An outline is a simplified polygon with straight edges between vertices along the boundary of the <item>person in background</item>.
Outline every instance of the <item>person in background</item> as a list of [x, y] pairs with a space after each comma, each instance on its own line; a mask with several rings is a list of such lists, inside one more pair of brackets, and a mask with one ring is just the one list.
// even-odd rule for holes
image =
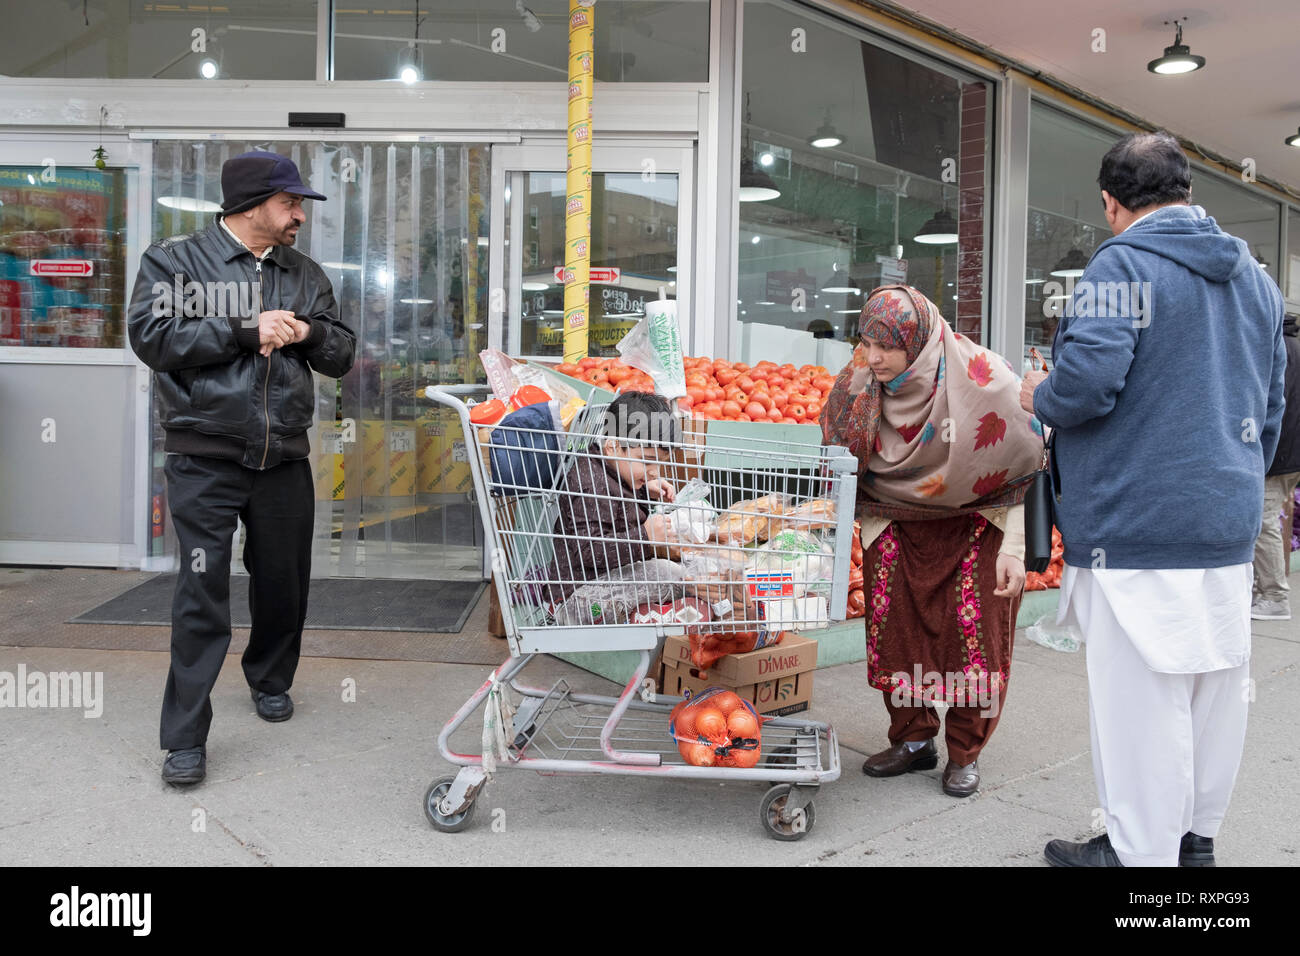
[[1005, 700], [1015, 626], [1025, 576], [1024, 497], [1028, 484], [1018, 480], [1038, 469], [1043, 445], [1041, 426], [1019, 407], [1019, 381], [1005, 360], [952, 330], [932, 301], [910, 286], [890, 285], [873, 290], [859, 318], [859, 342], [850, 364], [839, 373], [820, 416], [826, 443], [845, 446], [859, 461], [857, 516], [860, 523], [867, 610], [865, 621], [869, 685], [880, 691], [890, 719], [889, 748], [867, 758], [862, 772], [880, 778], [937, 766], [938, 701], [949, 705], [944, 720], [948, 759], [940, 783], [945, 794], [960, 798], [975, 793], [980, 783], [978, 758], [996, 728]]
[[1283, 534], [1292, 534], [1291, 526], [1282, 527], [1282, 513], [1291, 514], [1287, 506], [1293, 499], [1300, 476], [1300, 332], [1295, 315], [1288, 315], [1285, 320], [1283, 332], [1287, 358], [1284, 391], [1286, 405], [1276, 454], [1265, 479], [1262, 527], [1256, 542], [1254, 556], [1254, 584], [1251, 617], [1257, 620], [1291, 620], [1286, 554], [1290, 550], [1283, 547]]
[[1077, 622], [1086, 643], [1093, 767], [1106, 832], [1085, 842], [1050, 841], [1043, 852], [1053, 866], [1214, 865], [1214, 842], [1231, 796], [1244, 744], [1249, 695], [1251, 559], [1259, 529], [1264, 477], [1277, 447], [1283, 402], [1282, 296], [1241, 240], [1223, 232], [1201, 207], [1192, 206], [1190, 164], [1174, 136], [1160, 132], [1128, 134], [1106, 153], [1098, 177], [1106, 219], [1114, 235], [1096, 249], [1057, 328], [1051, 373], [1027, 372], [1022, 384], [1021, 405], [1055, 430], [1056, 520], [1066, 549], [1057, 623]]

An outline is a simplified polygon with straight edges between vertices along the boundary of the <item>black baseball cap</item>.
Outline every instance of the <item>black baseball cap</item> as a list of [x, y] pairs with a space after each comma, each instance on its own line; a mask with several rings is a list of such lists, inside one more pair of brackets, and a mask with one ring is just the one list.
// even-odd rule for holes
[[283, 192], [324, 201], [327, 197], [308, 188], [303, 182], [296, 164], [287, 157], [267, 151], [250, 151], [227, 160], [222, 167], [223, 214], [229, 215], [251, 209], [277, 194]]

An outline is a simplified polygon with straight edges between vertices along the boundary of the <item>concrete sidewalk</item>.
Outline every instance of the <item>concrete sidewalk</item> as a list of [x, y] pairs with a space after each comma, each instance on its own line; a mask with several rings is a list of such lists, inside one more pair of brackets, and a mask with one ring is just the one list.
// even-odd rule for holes
[[[1047, 839], [1090, 837], [1096, 798], [1090, 762], [1084, 658], [1018, 640], [1004, 718], [981, 760], [983, 790], [973, 798], [958, 801], [940, 792], [939, 769], [881, 781], [860, 774], [863, 757], [887, 745], [885, 712], [860, 662], [817, 671], [812, 717], [833, 722], [840, 734], [844, 774], [816, 797], [816, 827], [799, 843], [769, 840], [757, 820], [764, 785], [500, 772], [481, 795], [472, 827], [457, 835], [436, 833], [423, 818], [422, 798], [429, 781], [453, 770], [436, 753], [438, 730], [491, 671], [488, 666], [303, 657], [294, 688], [295, 717], [274, 725], [257, 719], [235, 655], [228, 659], [213, 696], [215, 716], [208, 747], [208, 779], [200, 787], [180, 791], [161, 783], [156, 728], [168, 656], [150, 651], [2, 646], [12, 622], [0, 622], [0, 672], [102, 671], [105, 703], [98, 719], [71, 709], [0, 709], [0, 865], [68, 865], [609, 864], [712, 863], [860, 865], [1041, 865]], [[1285, 865], [1300, 862], [1300, 763], [1288, 729], [1287, 708], [1300, 697], [1300, 621], [1256, 624], [1252, 671], [1258, 686], [1233, 805], [1215, 848], [1220, 865]], [[613, 684], [555, 659], [542, 658], [524, 673], [530, 684], [547, 684], [564, 675], [575, 688], [611, 694]], [[355, 680], [356, 702], [344, 702], [344, 681]], [[461, 748], [476, 750], [477, 723]]]

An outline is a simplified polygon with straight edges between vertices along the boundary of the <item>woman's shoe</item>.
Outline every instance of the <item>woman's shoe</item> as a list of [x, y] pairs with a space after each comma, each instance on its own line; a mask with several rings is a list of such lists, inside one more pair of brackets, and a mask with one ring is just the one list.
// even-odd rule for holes
[[943, 772], [942, 783], [943, 792], [954, 797], [968, 797], [977, 791], [980, 783], [980, 777], [977, 759], [965, 766], [959, 765], [950, 759]]
[[909, 750], [906, 741], [873, 755], [866, 760], [863, 766], [863, 773], [875, 777], [888, 777], [900, 775], [912, 771], [934, 769], [937, 765], [938, 759], [937, 752], [933, 739], [926, 741], [923, 747], [913, 750]]

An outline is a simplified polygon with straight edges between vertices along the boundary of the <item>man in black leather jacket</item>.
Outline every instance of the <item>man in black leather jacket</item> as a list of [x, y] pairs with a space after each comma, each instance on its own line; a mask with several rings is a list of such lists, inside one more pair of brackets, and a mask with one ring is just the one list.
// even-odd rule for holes
[[172, 784], [198, 783], [206, 773], [206, 741], [212, 716], [210, 696], [230, 641], [229, 580], [233, 533], [242, 517], [246, 531], [243, 560], [250, 574], [251, 634], [241, 663], [259, 716], [270, 721], [288, 720], [294, 709], [288, 694], [297, 665], [307, 605], [315, 497], [308, 456], [315, 395], [313, 371], [336, 378], [346, 374], [353, 362], [355, 335], [339, 318], [332, 287], [318, 264], [292, 247], [304, 218], [302, 198], [327, 199], [304, 185], [294, 162], [277, 154], [252, 151], [225, 162], [222, 173], [223, 212], [202, 232], [155, 242], [142, 257], [128, 316], [129, 339], [135, 352], [153, 371], [164, 426], [168, 499], [179, 546], [180, 565], [172, 612], [171, 665], [165, 690], [160, 727], [161, 747], [168, 751], [161, 777]]

